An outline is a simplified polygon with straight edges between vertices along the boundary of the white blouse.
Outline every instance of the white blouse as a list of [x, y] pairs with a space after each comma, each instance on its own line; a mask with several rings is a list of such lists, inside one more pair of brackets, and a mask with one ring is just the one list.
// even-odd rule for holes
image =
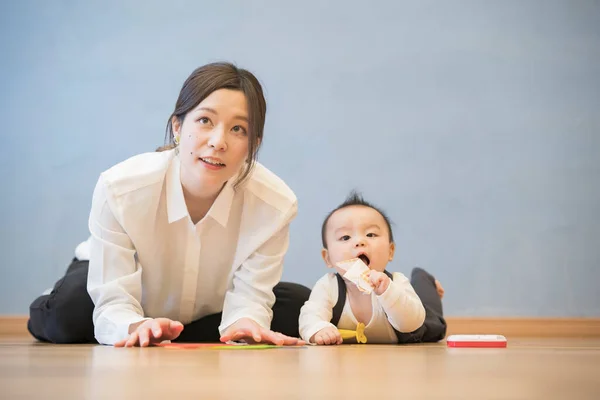
[[129, 326], [146, 318], [166, 317], [186, 324], [213, 313], [223, 312], [220, 332], [242, 317], [249, 317], [265, 328], [270, 328], [275, 297], [272, 290], [281, 278], [284, 258], [289, 245], [289, 225], [297, 213], [297, 200], [291, 189], [279, 178], [259, 163], [243, 185], [234, 190], [232, 178], [224, 187], [205, 217], [194, 226], [187, 210], [180, 180], [180, 161], [174, 150], [137, 155], [101, 173], [94, 191], [89, 222], [90, 229], [88, 291], [95, 305], [93, 316], [96, 340], [104, 344], [112, 344], [128, 336]]

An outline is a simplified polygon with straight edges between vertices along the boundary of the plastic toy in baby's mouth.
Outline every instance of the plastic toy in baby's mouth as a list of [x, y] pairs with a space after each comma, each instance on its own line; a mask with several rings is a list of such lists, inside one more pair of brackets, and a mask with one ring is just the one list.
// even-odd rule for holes
[[369, 294], [373, 291], [374, 287], [370, 281], [369, 276], [370, 270], [366, 264], [359, 258], [348, 259], [337, 263], [336, 266], [345, 271], [343, 277], [356, 285], [359, 290], [365, 294]]
[[342, 339], [351, 339], [356, 338], [358, 344], [359, 343], [367, 343], [367, 338], [364, 332], [365, 328], [365, 327], [364, 323], [358, 323], [356, 330], [352, 330], [338, 329], [342, 337]]

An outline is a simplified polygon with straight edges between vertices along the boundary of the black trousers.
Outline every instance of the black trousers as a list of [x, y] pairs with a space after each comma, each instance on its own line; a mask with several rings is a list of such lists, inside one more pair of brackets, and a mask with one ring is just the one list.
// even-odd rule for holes
[[443, 310], [442, 303], [435, 285], [435, 278], [423, 269], [417, 267], [412, 270], [410, 282], [424, 306], [426, 313], [426, 317], [422, 326], [416, 330], [410, 333], [397, 333], [400, 343], [437, 342], [445, 338], [447, 328], [447, 324], [443, 316]]
[[[28, 323], [28, 330], [37, 340], [54, 343], [96, 343], [92, 318], [94, 305], [87, 291], [87, 279], [89, 262], [73, 259], [65, 275], [55, 285], [51, 293], [47, 295], [43, 295], [34, 300], [30, 307], [30, 317]], [[308, 299], [310, 294], [310, 289], [297, 283], [281, 282], [274, 287], [276, 301], [273, 307], [273, 317], [271, 329], [293, 337], [299, 337], [298, 326], [298, 321], [301, 308]], [[218, 327], [221, 321], [221, 313], [204, 317], [185, 326], [181, 334], [174, 342], [218, 342], [220, 338]]]

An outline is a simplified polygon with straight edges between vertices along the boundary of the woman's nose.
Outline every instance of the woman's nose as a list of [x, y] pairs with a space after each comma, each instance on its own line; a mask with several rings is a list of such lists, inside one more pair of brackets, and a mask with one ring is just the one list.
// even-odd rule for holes
[[217, 126], [212, 132], [208, 142], [209, 147], [213, 148], [218, 151], [223, 151], [227, 149], [226, 136], [223, 127]]

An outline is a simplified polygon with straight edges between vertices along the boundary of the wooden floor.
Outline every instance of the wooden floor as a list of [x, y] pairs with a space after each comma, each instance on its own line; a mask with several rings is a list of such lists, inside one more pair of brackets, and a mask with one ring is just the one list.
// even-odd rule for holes
[[509, 339], [509, 347], [505, 349], [448, 349], [445, 344], [398, 346], [355, 345], [254, 350], [189, 350], [158, 348], [130, 348], [126, 349], [89, 345], [50, 345], [37, 343], [25, 338], [0, 338], [0, 398], [95, 399], [345, 399], [600, 399], [600, 339]]

